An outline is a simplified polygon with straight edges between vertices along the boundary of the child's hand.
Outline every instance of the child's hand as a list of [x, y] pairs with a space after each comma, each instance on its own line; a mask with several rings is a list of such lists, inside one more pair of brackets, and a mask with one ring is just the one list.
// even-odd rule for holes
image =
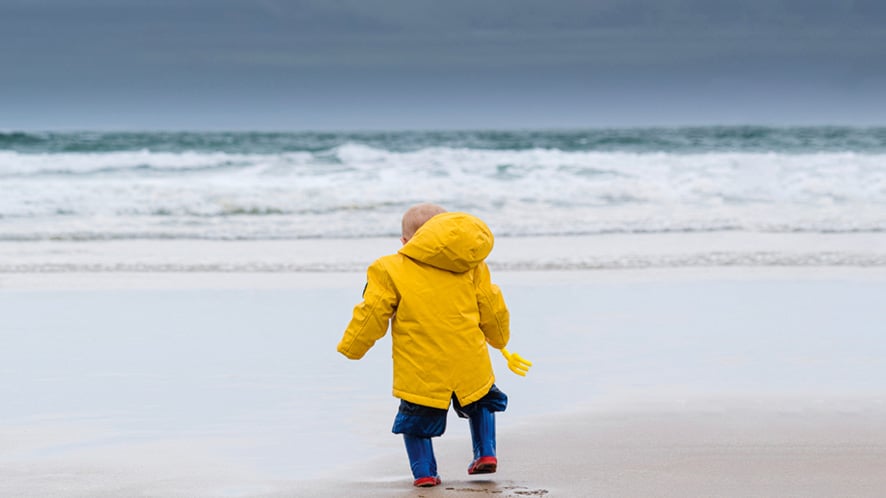
[[508, 362], [508, 366], [511, 371], [520, 376], [525, 376], [532, 364], [532, 362], [527, 360], [516, 353], [510, 353], [506, 348], [501, 348], [501, 352]]

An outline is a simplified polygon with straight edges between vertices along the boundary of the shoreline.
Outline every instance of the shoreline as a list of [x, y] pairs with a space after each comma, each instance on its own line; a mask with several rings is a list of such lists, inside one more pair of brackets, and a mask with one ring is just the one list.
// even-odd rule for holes
[[[705, 232], [695, 233], [609, 234], [572, 236], [499, 237], [488, 260], [491, 270], [499, 271], [661, 270], [675, 268], [713, 269], [735, 267], [766, 268], [886, 268], [886, 233], [795, 233]], [[16, 273], [36, 274], [87, 273], [319, 273], [364, 271], [376, 257], [396, 252], [400, 247], [398, 239], [389, 238], [263, 240], [200, 240], [184, 239], [164, 240], [0, 241], [0, 276]]]
[[[112, 271], [94, 272], [71, 271], [67, 272], [0, 272], [0, 292], [35, 291], [174, 290], [236, 291], [245, 289], [260, 290], [334, 289], [360, 285], [365, 279], [365, 271], [348, 271], [206, 272], [195, 271], [143, 272]], [[534, 270], [493, 270], [493, 282], [503, 286], [560, 285], [591, 283], [623, 284], [661, 282], [746, 281], [760, 280], [771, 281], [823, 281], [886, 282], [886, 267], [854, 267], [832, 266], [805, 267], [753, 266], [730, 266], [726, 267], [711, 267], [632, 269]]]

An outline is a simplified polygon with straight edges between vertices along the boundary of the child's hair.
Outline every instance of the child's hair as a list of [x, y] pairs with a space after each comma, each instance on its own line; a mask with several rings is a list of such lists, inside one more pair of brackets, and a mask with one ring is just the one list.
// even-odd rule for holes
[[409, 240], [422, 225], [434, 216], [441, 213], [446, 213], [445, 209], [438, 205], [429, 203], [424, 203], [411, 206], [404, 215], [402, 221], [402, 236], [404, 240]]

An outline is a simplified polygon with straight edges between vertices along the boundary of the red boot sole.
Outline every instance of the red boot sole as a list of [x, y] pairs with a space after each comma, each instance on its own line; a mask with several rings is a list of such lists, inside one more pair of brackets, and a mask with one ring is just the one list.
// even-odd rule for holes
[[468, 470], [469, 475], [496, 473], [497, 469], [497, 459], [494, 457], [481, 457], [472, 463]]
[[414, 487], [432, 487], [441, 484], [441, 479], [438, 477], [425, 477], [414, 480]]

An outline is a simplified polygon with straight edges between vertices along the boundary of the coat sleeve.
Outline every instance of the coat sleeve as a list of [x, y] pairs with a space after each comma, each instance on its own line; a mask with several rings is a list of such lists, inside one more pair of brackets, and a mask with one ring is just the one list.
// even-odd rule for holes
[[498, 286], [492, 284], [489, 270], [486, 263], [481, 263], [475, 270], [475, 282], [480, 315], [480, 327], [486, 337], [487, 342], [494, 347], [500, 349], [506, 346], [509, 340], [509, 313], [502, 294]]
[[398, 303], [398, 297], [392, 281], [384, 266], [380, 261], [376, 261], [369, 268], [367, 274], [367, 282], [363, 296], [363, 301], [354, 308], [352, 318], [342, 338], [337, 347], [338, 352], [351, 359], [361, 359], [374, 343], [386, 334], [390, 319], [395, 311]]

